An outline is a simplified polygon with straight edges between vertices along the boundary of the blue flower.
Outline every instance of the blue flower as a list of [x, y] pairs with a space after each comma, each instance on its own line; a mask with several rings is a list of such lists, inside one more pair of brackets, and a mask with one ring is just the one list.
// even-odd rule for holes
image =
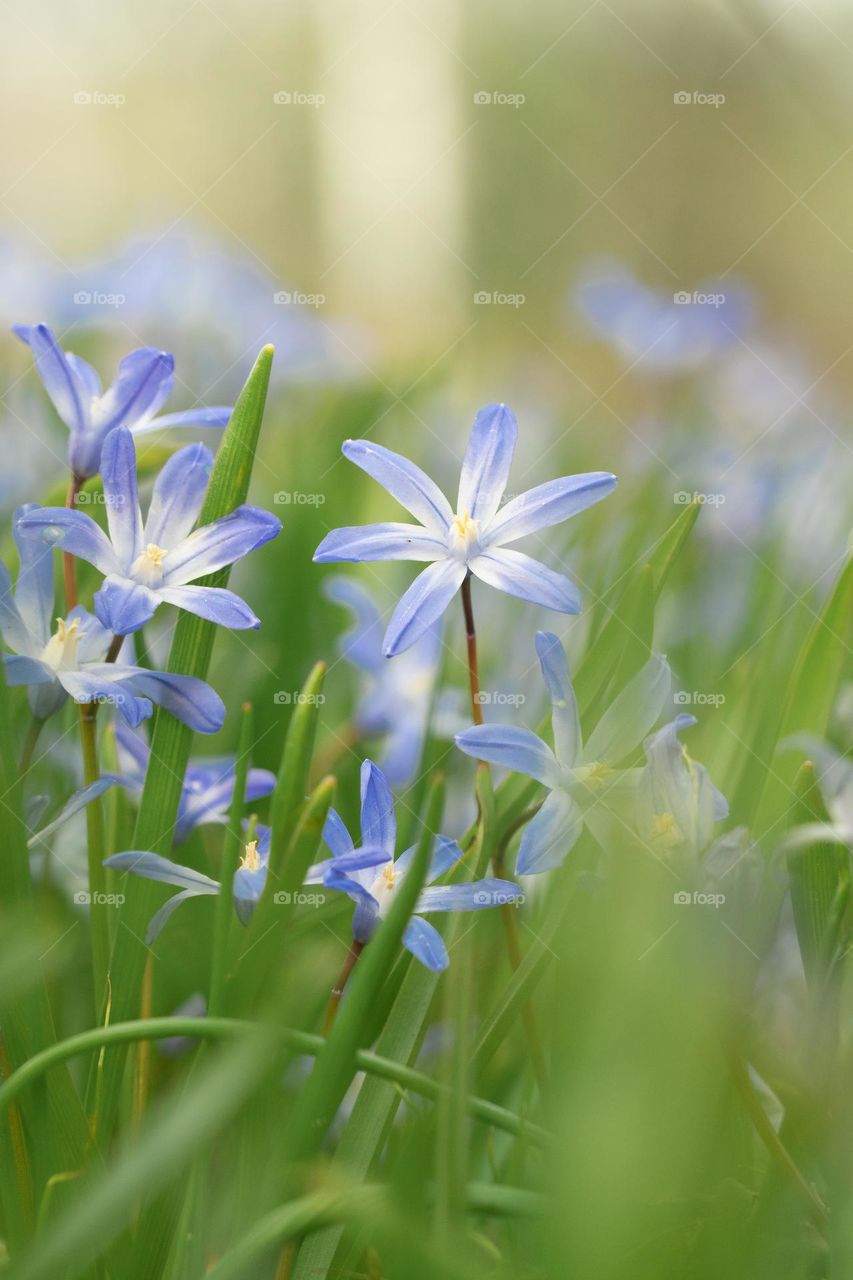
[[725, 798], [713, 784], [705, 768], [692, 759], [678, 738], [679, 731], [697, 723], [694, 716], [683, 713], [646, 739], [644, 747], [647, 762], [638, 779], [636, 824], [638, 835], [651, 850], [665, 858], [696, 860], [710, 846], [714, 833], [714, 824], [728, 816], [728, 806]]
[[63, 350], [47, 324], [13, 326], [13, 332], [31, 348], [41, 380], [60, 417], [70, 431], [69, 464], [76, 479], [80, 482], [98, 473], [102, 447], [110, 430], [122, 424], [137, 434], [183, 425], [225, 427], [232, 410], [227, 407], [198, 408], [156, 417], [158, 412], [170, 395], [174, 380], [174, 357], [155, 348], [140, 348], [123, 359], [115, 382], [104, 393], [97, 373], [84, 359]]
[[552, 708], [554, 751], [532, 731], [516, 726], [476, 725], [456, 736], [456, 743], [464, 753], [537, 779], [551, 792], [540, 809], [524, 829], [517, 864], [517, 874], [535, 874], [559, 866], [578, 839], [585, 824], [605, 836], [611, 829], [607, 810], [623, 803], [636, 789], [639, 770], [616, 767], [633, 753], [661, 714], [670, 689], [670, 672], [666, 659], [654, 655], [618, 695], [602, 717], [585, 745], [582, 741], [576, 701], [569, 674], [565, 652], [559, 638], [550, 633], [537, 632], [536, 649]]
[[[386, 778], [373, 762], [365, 760], [361, 769], [361, 824], [362, 848], [383, 850], [386, 858], [347, 873], [343, 860], [349, 855], [358, 855], [348, 831], [336, 811], [330, 810], [324, 829], [324, 839], [333, 856], [332, 863], [323, 878], [326, 886], [346, 893], [356, 904], [353, 919], [353, 937], [359, 944], [368, 942], [379, 922], [387, 913], [413, 859], [415, 846], [395, 858], [396, 822], [393, 799]], [[466, 911], [521, 901], [524, 896], [514, 882], [491, 878], [469, 883], [433, 886], [432, 882], [453, 868], [463, 854], [456, 842], [440, 835], [436, 839], [426, 887], [421, 893], [403, 936], [403, 945], [425, 966], [436, 972], [448, 967], [449, 959], [441, 934], [419, 916], [433, 912]]]
[[738, 341], [738, 333], [748, 327], [751, 311], [748, 295], [742, 290], [711, 282], [692, 292], [658, 293], [640, 283], [631, 272], [618, 266], [585, 280], [577, 291], [577, 300], [581, 309], [595, 328], [624, 355], [634, 362], [638, 371], [654, 374], [678, 372], [695, 369], [713, 360]]
[[154, 671], [117, 662], [105, 662], [113, 635], [93, 616], [79, 605], [52, 628], [54, 593], [52, 555], [42, 542], [23, 527], [28, 516], [39, 509], [33, 504], [18, 509], [13, 520], [13, 532], [20, 556], [20, 571], [14, 592], [6, 566], [0, 562], [0, 631], [13, 654], [5, 657], [7, 682], [14, 686], [30, 686], [30, 704], [34, 716], [44, 720], [60, 708], [69, 696], [79, 703], [106, 702], [116, 706], [129, 725], [135, 726], [152, 714], [152, 703], [158, 703], [197, 732], [213, 733], [223, 726], [225, 707], [213, 689], [198, 678]]
[[[233, 794], [235, 775], [235, 756], [225, 756], [191, 760], [184, 775], [173, 842], [182, 843], [197, 825], [226, 823]], [[138, 793], [142, 791], [150, 755], [150, 749], [143, 735], [118, 723], [116, 730], [119, 765], [118, 779], [126, 789]], [[246, 777], [245, 799], [250, 802], [271, 794], [276, 784], [275, 774], [266, 769], [250, 768]]]
[[382, 658], [382, 619], [371, 596], [358, 584], [340, 575], [326, 580], [323, 588], [330, 599], [352, 610], [355, 620], [353, 627], [342, 636], [338, 645], [341, 655], [366, 674], [366, 687], [356, 712], [356, 723], [364, 735], [384, 735], [385, 743], [379, 762], [390, 786], [402, 786], [410, 782], [419, 765], [428, 725], [441, 648], [441, 619], [437, 620], [397, 661], [389, 663]]
[[393, 656], [408, 648], [444, 611], [469, 572], [490, 585], [530, 602], [569, 614], [580, 611], [580, 596], [572, 581], [506, 544], [565, 520], [610, 493], [617, 480], [610, 473], [594, 472], [552, 480], [516, 497], [501, 508], [517, 438], [517, 423], [505, 404], [489, 405], [477, 414], [462, 465], [456, 512], [434, 482], [411, 461], [367, 440], [347, 440], [342, 447], [344, 455], [367, 472], [422, 523], [385, 523], [334, 530], [322, 542], [313, 556], [316, 562], [406, 560], [430, 562], [399, 601], [385, 634], [383, 654]]
[[167, 602], [213, 622], [236, 629], [257, 628], [260, 622], [245, 602], [227, 589], [188, 585], [198, 578], [223, 568], [280, 533], [281, 525], [275, 515], [245, 504], [224, 517], [192, 531], [201, 509], [212, 464], [211, 451], [197, 443], [175, 452], [156, 477], [145, 525], [140, 512], [136, 473], [136, 454], [131, 432], [124, 426], [111, 432], [103, 447], [102, 468], [109, 537], [91, 517], [76, 509], [53, 507], [34, 509], [21, 520], [24, 530], [40, 530], [45, 541], [93, 564], [106, 578], [93, 600], [100, 623], [116, 634], [128, 634], [147, 624], [161, 603]]
[[[175, 886], [182, 891], [170, 899], [150, 920], [145, 939], [150, 946], [176, 909], [184, 902], [194, 897], [218, 895], [221, 891], [221, 883], [196, 870], [184, 866], [153, 852], [125, 851], [111, 856], [104, 861], [104, 866]], [[258, 823], [254, 839], [245, 843], [242, 858], [233, 880], [233, 896], [235, 911], [242, 924], [248, 924], [264, 890], [267, 881], [270, 845], [270, 828]], [[310, 867], [304, 881], [306, 885], [321, 885], [335, 863], [342, 872], [386, 861], [388, 855], [380, 848], [349, 850], [346, 856], [338, 860], [327, 859]]]

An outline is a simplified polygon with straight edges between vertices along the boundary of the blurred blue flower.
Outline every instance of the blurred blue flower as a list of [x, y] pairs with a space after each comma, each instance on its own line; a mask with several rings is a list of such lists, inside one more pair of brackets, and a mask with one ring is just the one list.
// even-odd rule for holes
[[260, 621], [242, 599], [227, 589], [186, 585], [230, 564], [278, 534], [282, 525], [275, 515], [245, 504], [224, 517], [191, 532], [201, 510], [212, 464], [212, 453], [200, 443], [178, 450], [160, 471], [155, 482], [147, 518], [143, 526], [137, 489], [136, 454], [132, 434], [125, 426], [111, 432], [103, 447], [102, 468], [109, 537], [92, 518], [80, 510], [58, 507], [34, 508], [21, 520], [24, 530], [40, 530], [45, 541], [87, 561], [107, 576], [94, 598], [95, 612], [103, 625], [116, 634], [128, 634], [147, 624], [161, 603], [169, 603], [213, 622], [237, 629], [260, 627]]
[[696, 291], [657, 292], [640, 283], [630, 271], [617, 265], [592, 276], [579, 286], [575, 296], [581, 310], [597, 331], [637, 365], [637, 371], [655, 374], [687, 371], [700, 367], [737, 342], [738, 334], [748, 327], [752, 310], [746, 291], [721, 282], [708, 282]]
[[[236, 762], [234, 755], [190, 760], [184, 776], [174, 832], [174, 844], [183, 843], [195, 827], [207, 824], [222, 824], [227, 822], [234, 787]], [[135, 793], [142, 792], [150, 756], [150, 749], [143, 735], [118, 723], [116, 730], [119, 767], [118, 780], [125, 788]], [[271, 794], [276, 784], [276, 777], [270, 770], [251, 768], [247, 771], [245, 800], [251, 802]]]
[[419, 764], [428, 726], [441, 650], [441, 619], [437, 619], [409, 649], [394, 662], [384, 661], [382, 654], [382, 618], [370, 594], [351, 579], [336, 575], [325, 582], [324, 589], [329, 599], [352, 610], [355, 624], [339, 639], [339, 652], [365, 675], [365, 690], [356, 710], [355, 721], [364, 735], [384, 735], [386, 741], [378, 762], [391, 786], [402, 786], [411, 781]]
[[[149, 945], [154, 941], [177, 908], [192, 897], [219, 895], [221, 888], [220, 882], [153, 852], [125, 851], [111, 856], [104, 861], [104, 866], [178, 887], [181, 891], [170, 899], [150, 920], [145, 940]], [[270, 845], [270, 828], [258, 823], [254, 838], [245, 843], [242, 857], [233, 882], [233, 896], [235, 911], [242, 924], [248, 924], [264, 890], [267, 881]], [[320, 885], [335, 864], [343, 871], [369, 866], [388, 859], [382, 849], [365, 848], [349, 852], [347, 856], [337, 860], [327, 859], [310, 867], [304, 881], [305, 885]]]
[[30, 686], [30, 704], [34, 717], [45, 719], [59, 709], [69, 696], [81, 704], [94, 701], [114, 704], [131, 727], [152, 714], [152, 703], [157, 703], [197, 732], [212, 733], [221, 728], [225, 714], [224, 704], [214, 690], [197, 678], [150, 670], [120, 662], [105, 662], [112, 639], [110, 631], [82, 607], [76, 607], [52, 629], [54, 590], [52, 555], [40, 537], [35, 537], [24, 528], [28, 516], [40, 509], [34, 503], [18, 509], [13, 520], [13, 532], [20, 556], [20, 571], [14, 592], [7, 568], [0, 561], [0, 632], [14, 656], [5, 656], [7, 682], [14, 686]]
[[678, 737], [680, 730], [698, 723], [694, 716], [683, 713], [645, 739], [646, 764], [640, 774], [636, 791], [637, 803], [637, 832], [643, 842], [654, 852], [666, 859], [695, 860], [707, 849], [713, 839], [715, 823], [729, 816], [726, 798], [713, 784], [706, 769], [692, 759]]
[[[380, 920], [386, 915], [416, 852], [414, 846], [395, 859], [396, 821], [393, 799], [386, 778], [373, 762], [365, 760], [361, 769], [361, 835], [364, 849], [384, 850], [385, 858], [349, 872], [345, 868], [344, 858], [359, 853], [337, 811], [330, 810], [322, 835], [334, 858], [323, 880], [325, 886], [345, 892], [355, 903], [352, 928], [354, 940], [362, 944], [368, 942]], [[433, 912], [468, 911], [522, 901], [524, 896], [514, 882], [491, 878], [469, 883], [435, 886], [431, 883], [450, 870], [463, 855], [457, 842], [437, 835], [427, 881], [430, 886], [422, 891], [403, 936], [403, 945], [430, 970], [439, 971], [448, 967], [449, 959], [442, 937], [434, 927], [418, 917]]]
[[640, 770], [617, 768], [634, 751], [662, 713], [670, 688], [670, 669], [664, 657], [653, 656], [615, 698], [584, 745], [582, 741], [577, 706], [564, 649], [556, 634], [537, 632], [536, 649], [552, 708], [553, 749], [527, 728], [495, 725], [475, 725], [456, 736], [456, 743], [465, 754], [537, 779], [551, 792], [522, 834], [516, 870], [518, 874], [537, 874], [560, 864], [579, 838], [584, 825], [603, 836], [611, 829], [608, 809], [622, 805], [635, 791]]
[[225, 427], [232, 411], [229, 407], [198, 408], [156, 417], [158, 412], [170, 395], [174, 380], [174, 360], [172, 355], [154, 348], [140, 348], [123, 359], [115, 382], [104, 392], [97, 372], [83, 359], [62, 349], [50, 328], [46, 324], [12, 326], [14, 333], [31, 348], [41, 380], [60, 417], [70, 431], [69, 465], [77, 480], [83, 480], [98, 473], [102, 447], [110, 431], [117, 426], [127, 427], [137, 434], [183, 425]]
[[342, 453], [368, 473], [417, 518], [422, 524], [386, 523], [338, 529], [327, 535], [314, 554], [316, 562], [403, 560], [430, 561], [398, 603], [385, 634], [383, 653], [389, 658], [407, 649], [444, 611], [470, 571], [488, 584], [524, 600], [562, 612], [577, 613], [581, 600], [573, 582], [526, 555], [504, 545], [561, 522], [612, 492], [617, 479], [609, 473], [595, 472], [552, 480], [516, 497], [501, 508], [517, 439], [517, 423], [508, 407], [500, 403], [481, 409], [475, 420], [463, 462], [455, 515], [446, 497], [420, 468], [401, 456], [366, 440], [344, 441]]

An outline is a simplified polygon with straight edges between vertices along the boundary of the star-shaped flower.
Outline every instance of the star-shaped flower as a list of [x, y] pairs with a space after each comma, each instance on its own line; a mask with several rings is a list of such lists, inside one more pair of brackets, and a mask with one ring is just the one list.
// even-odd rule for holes
[[503, 403], [483, 408], [475, 419], [462, 466], [456, 512], [434, 482], [418, 466], [390, 450], [366, 440], [348, 440], [342, 445], [343, 454], [384, 486], [421, 524], [387, 523], [335, 529], [322, 542], [313, 556], [316, 562], [406, 560], [432, 562], [418, 576], [397, 605], [385, 634], [384, 653], [387, 658], [405, 650], [442, 614], [469, 572], [488, 584], [524, 600], [569, 614], [580, 610], [580, 595], [571, 580], [506, 544], [561, 522], [609, 494], [617, 481], [611, 473], [593, 472], [551, 480], [502, 504], [517, 439], [516, 418]]
[[475, 725], [456, 736], [456, 743], [464, 753], [531, 777], [542, 783], [551, 793], [523, 832], [516, 869], [518, 875], [540, 873], [559, 865], [577, 841], [585, 824], [595, 833], [610, 831], [607, 810], [636, 788], [639, 770], [618, 767], [634, 752], [661, 714], [670, 690], [670, 670], [664, 657], [653, 656], [615, 698], [584, 745], [582, 740], [576, 701], [563, 645], [555, 634], [540, 632], [535, 636], [537, 653], [551, 703], [554, 750], [529, 729], [514, 726]]
[[[393, 798], [384, 775], [373, 762], [365, 760], [361, 769], [361, 822], [362, 848], [383, 850], [386, 858], [350, 872], [345, 870], [344, 858], [358, 854], [344, 823], [336, 811], [330, 810], [322, 836], [334, 857], [324, 877], [324, 885], [347, 894], [356, 903], [352, 926], [355, 942], [367, 943], [379, 922], [387, 913], [414, 857], [414, 846], [395, 859], [396, 821]], [[439, 932], [419, 916], [433, 912], [468, 911], [523, 901], [523, 894], [513, 882], [491, 878], [469, 883], [434, 886], [432, 882], [449, 871], [463, 855], [459, 845], [448, 837], [437, 836], [426, 888], [421, 892], [403, 936], [403, 945], [423, 964], [434, 971], [443, 970], [450, 963], [446, 948]]]
[[183, 425], [225, 427], [232, 411], [229, 407], [202, 407], [156, 417], [171, 392], [174, 381], [174, 357], [155, 348], [140, 348], [122, 360], [116, 381], [104, 393], [97, 372], [83, 359], [62, 349], [50, 328], [45, 324], [13, 326], [13, 332], [31, 348], [41, 380], [60, 417], [70, 431], [69, 464], [76, 479], [80, 482], [98, 473], [102, 447], [110, 430], [122, 424], [137, 434]]
[[102, 470], [109, 537], [86, 512], [61, 507], [33, 508], [20, 522], [25, 530], [38, 530], [47, 542], [87, 561], [107, 576], [94, 598], [95, 611], [102, 624], [115, 634], [130, 634], [146, 624], [163, 601], [207, 619], [235, 629], [258, 628], [261, 622], [243, 600], [227, 589], [189, 585], [196, 579], [227, 566], [280, 533], [281, 523], [273, 514], [245, 504], [221, 519], [193, 530], [204, 499], [212, 463], [211, 451], [199, 443], [178, 450], [162, 468], [155, 481], [147, 518], [143, 525], [138, 496], [135, 448], [131, 432], [124, 426], [111, 432], [102, 450]]
[[152, 703], [158, 703], [197, 732], [213, 733], [223, 726], [225, 707], [213, 688], [197, 678], [145, 669], [122, 662], [105, 662], [113, 634], [79, 605], [53, 627], [54, 591], [52, 555], [41, 539], [25, 530], [26, 518], [38, 508], [33, 505], [20, 508], [13, 519], [13, 533], [19, 550], [20, 571], [14, 592], [6, 568], [0, 561], [0, 631], [13, 654], [5, 657], [7, 682], [14, 686], [30, 686], [30, 704], [34, 717], [46, 720], [70, 697], [79, 703], [104, 702], [115, 706], [131, 727], [152, 714]]

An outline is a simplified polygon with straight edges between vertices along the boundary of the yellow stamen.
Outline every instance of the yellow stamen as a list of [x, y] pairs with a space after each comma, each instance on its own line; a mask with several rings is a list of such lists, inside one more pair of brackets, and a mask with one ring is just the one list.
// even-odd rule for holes
[[240, 867], [251, 872], [261, 870], [262, 864], [257, 848], [257, 840], [252, 840], [246, 844], [243, 857], [241, 859]]

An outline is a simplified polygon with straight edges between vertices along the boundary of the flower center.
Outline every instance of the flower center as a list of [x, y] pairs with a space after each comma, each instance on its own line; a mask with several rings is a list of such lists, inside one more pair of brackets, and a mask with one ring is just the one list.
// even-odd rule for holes
[[162, 582], [164, 557], [168, 554], [168, 549], [149, 542], [144, 553], [139, 556], [132, 567], [132, 575], [137, 581], [147, 585], [156, 585]]
[[241, 868], [251, 872], [256, 872], [262, 869], [262, 864], [260, 856], [258, 852], [256, 839], [247, 843], [240, 864]]
[[42, 655], [42, 660], [55, 670], [75, 670], [78, 664], [77, 655], [77, 650], [79, 639], [79, 619], [75, 619], [68, 625], [63, 618], [57, 618], [57, 629], [45, 646]]
[[682, 836], [681, 830], [672, 813], [665, 812], [654, 816], [652, 826], [652, 839], [667, 847], [672, 847], [680, 843]]
[[376, 877], [370, 891], [378, 904], [378, 914], [380, 918], [387, 912], [400, 878], [399, 874], [395, 869], [394, 864], [390, 862], [384, 865]]
[[478, 523], [471, 517], [470, 512], [466, 510], [454, 516], [450, 526], [451, 544], [451, 550], [453, 554], [462, 559], [467, 559], [478, 543]]
[[595, 789], [602, 788], [615, 771], [612, 766], [603, 761], [596, 761], [577, 771], [580, 779], [586, 786]]

